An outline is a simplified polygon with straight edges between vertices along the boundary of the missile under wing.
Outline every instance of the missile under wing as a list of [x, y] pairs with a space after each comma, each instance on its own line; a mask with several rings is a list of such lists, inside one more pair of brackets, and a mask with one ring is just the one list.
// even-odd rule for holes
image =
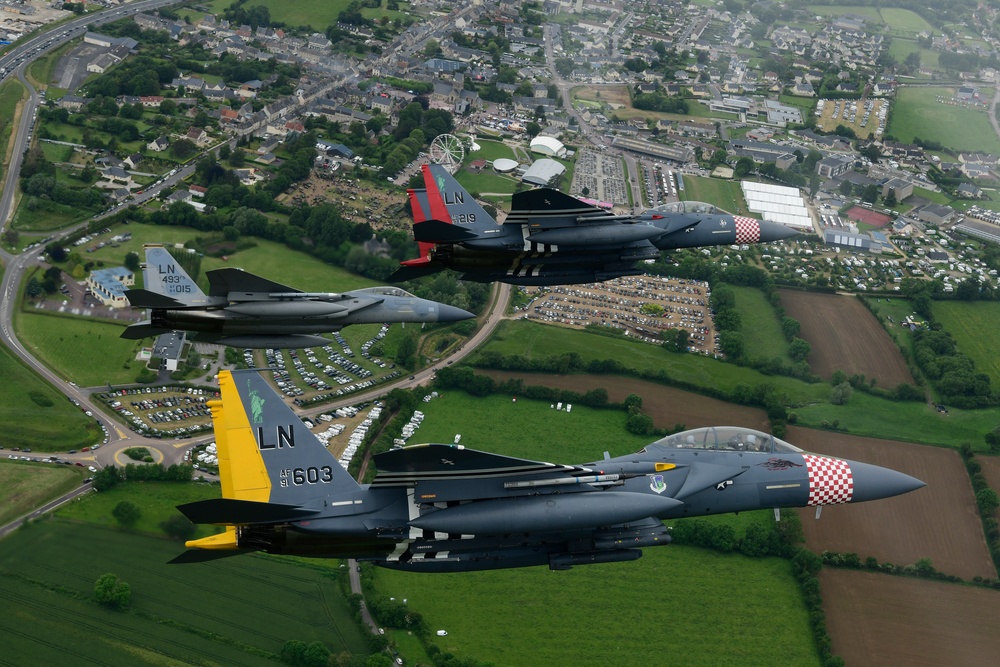
[[319, 557], [354, 558], [389, 568], [418, 572], [447, 572], [543, 565], [558, 570], [585, 564], [639, 559], [642, 548], [667, 544], [670, 540], [663, 519], [769, 508], [821, 506], [881, 499], [915, 490], [924, 484], [907, 475], [873, 465], [807, 453], [768, 434], [743, 428], [721, 427], [695, 429], [653, 442], [635, 454], [570, 466], [488, 453], [453, 445], [429, 444], [388, 451], [373, 458], [379, 472], [371, 484], [359, 485], [255, 371], [220, 372], [221, 401], [210, 402], [218, 450], [222, 498], [194, 502], [178, 507], [192, 522], [226, 525], [226, 532], [186, 543], [190, 549], [174, 561], [187, 562], [251, 551]]
[[145, 246], [144, 289], [126, 290], [125, 295], [133, 307], [150, 309], [150, 319], [125, 328], [121, 338], [140, 339], [177, 330], [191, 332], [200, 340], [238, 347], [263, 348], [296, 348], [327, 345], [328, 340], [319, 334], [336, 331], [350, 324], [400, 322], [450, 322], [474, 317], [471, 313], [451, 306], [419, 298], [399, 288], [388, 286], [367, 288], [340, 293], [314, 293], [304, 292], [236, 268], [225, 268], [206, 272], [210, 287], [207, 296], [164, 246], [152, 244]]

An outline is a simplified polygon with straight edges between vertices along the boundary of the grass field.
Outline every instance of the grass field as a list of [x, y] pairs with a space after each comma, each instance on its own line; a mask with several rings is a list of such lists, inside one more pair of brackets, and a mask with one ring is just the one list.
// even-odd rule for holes
[[901, 34], [916, 35], [922, 32], [933, 32], [934, 27], [918, 14], [908, 9], [896, 8], [881, 8], [878, 11], [883, 21], [894, 34]]
[[467, 447], [519, 457], [569, 464], [598, 460], [605, 450], [616, 456], [635, 452], [651, 442], [652, 438], [628, 433], [625, 429], [626, 413], [622, 410], [599, 410], [576, 404], [570, 413], [552, 409], [549, 403], [520, 398], [515, 402], [504, 394], [477, 399], [461, 391], [447, 391], [445, 395], [419, 407], [427, 417], [410, 440], [411, 444], [432, 442], [449, 444], [458, 432], [462, 435], [461, 444]]
[[468, 156], [474, 159], [483, 159], [491, 161], [503, 158], [516, 159], [516, 156], [511, 147], [499, 141], [491, 141], [477, 138], [476, 142], [481, 148]]
[[134, 359], [142, 342], [120, 339], [123, 326], [78, 317], [62, 316], [27, 311], [16, 313], [15, 326], [18, 336], [27, 349], [49, 367], [82, 386], [93, 386], [134, 382], [141, 364]]
[[10, 461], [3, 457], [0, 461], [0, 525], [4, 525], [13, 520], [25, 515], [41, 506], [78, 486], [85, 475], [83, 467]]
[[79, 448], [96, 442], [101, 432], [92, 419], [86, 417], [80, 409], [74, 406], [60, 393], [11, 354], [7, 347], [0, 348], [0, 377], [3, 381], [0, 385], [0, 431], [3, 435], [2, 444], [6, 447], [18, 446], [47, 451], [57, 443], [59, 449]]
[[739, 182], [728, 180], [694, 176], [685, 174], [683, 179], [685, 187], [684, 191], [678, 193], [681, 199], [688, 201], [703, 201], [714, 205], [731, 213], [745, 215], [750, 215]]
[[990, 302], [934, 301], [932, 308], [935, 318], [956, 341], [960, 350], [974, 360], [977, 372], [983, 372], [990, 376], [993, 387], [1000, 387], [1000, 357], [996, 354], [1000, 342], [1000, 333], [997, 329], [997, 324], [1000, 320], [1000, 303]]
[[[0, 542], [0, 603], [7, 611], [0, 619], [0, 628], [5, 638], [4, 659], [12, 664], [189, 665], [274, 665], [274, 657], [287, 640], [322, 641], [336, 653], [344, 650], [365, 654], [365, 639], [328, 568], [304, 566], [265, 557], [239, 556], [203, 564], [173, 565], [166, 563], [183, 548], [178, 543], [57, 519], [35, 524]], [[110, 612], [90, 601], [95, 579], [107, 572], [116, 573], [132, 587], [131, 612]]]
[[565, 573], [539, 568], [427, 576], [391, 571], [376, 570], [376, 586], [381, 595], [407, 599], [409, 607], [421, 613], [432, 629], [447, 629], [448, 637], [432, 637], [441, 650], [502, 666], [539, 665], [603, 666], [652, 664], [689, 665], [818, 665], [804, 606], [788, 562], [777, 559], [754, 560], [738, 555], [723, 555], [692, 547], [648, 548], [637, 562], [582, 566]]
[[[59, 509], [57, 515], [61, 518], [92, 524], [106, 528], [119, 528], [111, 512], [119, 502], [128, 501], [139, 507], [142, 514], [134, 528], [135, 532], [145, 533], [155, 536], [164, 536], [158, 524], [177, 513], [176, 506], [184, 503], [221, 497], [220, 486], [206, 483], [146, 482], [136, 482], [118, 486], [100, 493], [91, 494]], [[222, 530], [212, 526], [199, 526], [199, 536], [214, 534]]]
[[809, 14], [817, 16], [840, 16], [846, 14], [854, 14], [864, 16], [871, 22], [880, 23], [881, 19], [878, 8], [862, 6], [839, 6], [817, 5], [810, 5], [807, 7]]
[[[92, 214], [93, 210], [82, 209], [32, 197], [21, 197], [11, 223], [11, 228], [24, 232], [46, 232], [61, 229], [71, 224], [82, 220]], [[36, 204], [29, 204], [33, 199]]]
[[[24, 88], [16, 79], [12, 78], [0, 85], [0, 165], [7, 166], [7, 152], [9, 140], [13, 130], [13, 123], [15, 119], [15, 110], [18, 103], [25, 93]], [[6, 176], [5, 170], [0, 167], [0, 176]]]
[[[282, 22], [291, 26], [310, 26], [322, 32], [326, 27], [336, 22], [338, 14], [349, 6], [351, 0], [299, 0], [295, 2], [287, 2], [283, 0], [251, 0], [243, 7], [247, 9], [254, 6], [263, 5], [268, 7], [272, 21]], [[380, 9], [362, 9], [362, 14], [368, 18], [387, 16], [391, 19], [408, 17], [401, 12], [409, 7], [406, 3], [400, 1], [400, 11], [387, 11], [384, 7], [384, 0]], [[212, 0], [199, 5], [220, 16], [223, 10], [233, 4], [233, 0]]]
[[964, 443], [970, 443], [978, 452], [986, 451], [983, 435], [997, 425], [1000, 418], [996, 409], [964, 410], [949, 408], [948, 415], [942, 415], [923, 402], [897, 402], [872, 396], [855, 390], [847, 406], [836, 406], [829, 403], [817, 403], [792, 409], [798, 416], [798, 424], [819, 429], [823, 422], [831, 423], [836, 419], [841, 429], [855, 435], [950, 447], [957, 447]]
[[674, 378], [700, 386], [730, 391], [740, 382], [754, 386], [762, 382], [770, 382], [783, 391], [797, 404], [829, 400], [829, 387], [819, 384], [811, 384], [781, 376], [765, 376], [755, 370], [692, 354], [671, 354], [656, 346], [628, 340], [599, 337], [589, 333], [523, 321], [509, 321], [503, 323], [483, 349], [508, 355], [519, 354], [531, 358], [543, 358], [572, 352], [579, 353], [584, 363], [597, 359], [616, 359], [627, 367], [638, 370], [663, 369]]
[[[461, 170], [455, 177], [458, 182], [471, 193], [513, 193], [519, 184], [515, 179], [508, 176], [497, 174], [490, 169], [486, 169], [477, 175], [465, 170]], [[505, 208], [509, 208], [509, 198], [506, 198], [507, 204]]]
[[780, 324], [773, 309], [762, 292], [756, 288], [733, 286], [736, 296], [736, 306], [741, 317], [741, 332], [744, 338], [746, 348], [753, 357], [763, 359], [779, 358], [786, 362], [791, 363], [788, 351], [788, 344], [782, 332]]
[[[1000, 153], [1000, 140], [993, 131], [986, 113], [944, 104], [937, 101], [938, 97], [950, 98], [954, 89], [940, 87], [901, 87], [897, 93], [896, 106], [887, 133], [904, 142], [912, 142], [914, 137], [941, 142], [945, 146], [956, 150]], [[984, 96], [993, 94], [984, 90]]]
[[894, 37], [890, 46], [889, 53], [901, 64], [911, 52], [918, 52], [920, 55], [921, 66], [932, 69], [938, 69], [939, 65], [938, 60], [938, 52], [931, 49], [921, 48], [916, 40], [899, 37]]

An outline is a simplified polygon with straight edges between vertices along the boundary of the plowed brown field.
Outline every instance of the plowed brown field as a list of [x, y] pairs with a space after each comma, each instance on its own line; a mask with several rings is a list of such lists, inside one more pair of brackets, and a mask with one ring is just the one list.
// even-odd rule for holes
[[801, 326], [800, 336], [811, 345], [810, 366], [814, 373], [829, 378], [835, 370], [843, 370], [848, 376], [861, 373], [870, 379], [876, 377], [878, 386], [890, 388], [904, 382], [914, 381], [897, 347], [872, 314], [855, 298], [846, 296], [803, 292], [791, 290], [780, 290], [781, 302], [788, 316], [800, 322]]
[[498, 382], [512, 377], [522, 379], [526, 385], [549, 386], [583, 393], [598, 388], [607, 389], [610, 402], [622, 402], [630, 394], [635, 393], [643, 398], [643, 412], [651, 417], [656, 428], [671, 428], [680, 423], [687, 428], [724, 425], [741, 426], [769, 432], [769, 422], [765, 413], [760, 409], [734, 404], [654, 383], [613, 375], [566, 375], [483, 370], [476, 370], [477, 373], [488, 375]]
[[880, 562], [911, 564], [922, 558], [930, 558], [937, 570], [967, 579], [977, 576], [996, 578], [996, 572], [989, 554], [968, 476], [956, 450], [839, 434], [795, 427], [789, 427], [786, 440], [807, 450], [887, 467], [913, 476], [926, 482], [926, 487], [902, 496], [865, 503], [825, 507], [819, 521], [815, 520], [813, 509], [799, 509], [808, 548], [818, 553], [824, 550], [859, 554], [862, 559], [872, 555]]
[[820, 575], [827, 627], [832, 641], [831, 651], [852, 667], [879, 666], [977, 667], [996, 663], [1000, 650], [1000, 635], [997, 631], [997, 620], [1000, 616], [1000, 594], [996, 591], [861, 571], [835, 570], [827, 568]]

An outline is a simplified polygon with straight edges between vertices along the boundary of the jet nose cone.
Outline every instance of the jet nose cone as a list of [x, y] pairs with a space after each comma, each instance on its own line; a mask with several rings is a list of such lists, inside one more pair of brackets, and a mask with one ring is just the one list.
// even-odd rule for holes
[[760, 243], [772, 242], [787, 239], [798, 235], [799, 231], [781, 224], [767, 221], [760, 221]]
[[849, 463], [854, 483], [852, 502], [862, 502], [887, 498], [907, 493], [926, 486], [925, 482], [900, 472], [879, 466], [851, 461]]
[[475, 315], [463, 309], [448, 305], [442, 304], [438, 306], [438, 316], [437, 321], [442, 322], [452, 322], [459, 321], [475, 317]]

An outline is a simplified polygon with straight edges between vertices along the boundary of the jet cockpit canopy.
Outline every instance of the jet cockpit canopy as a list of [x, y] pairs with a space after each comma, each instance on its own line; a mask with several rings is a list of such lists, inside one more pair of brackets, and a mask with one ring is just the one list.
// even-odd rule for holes
[[802, 450], [770, 434], [746, 428], [725, 426], [723, 427], [708, 427], [690, 430], [675, 434], [652, 443], [668, 448], [734, 451], [748, 451], [774, 453], [801, 453]]
[[657, 212], [676, 214], [682, 213], [695, 214], [713, 214], [726, 215], [730, 213], [713, 205], [705, 202], [695, 201], [677, 201], [659, 205], [650, 210]]

